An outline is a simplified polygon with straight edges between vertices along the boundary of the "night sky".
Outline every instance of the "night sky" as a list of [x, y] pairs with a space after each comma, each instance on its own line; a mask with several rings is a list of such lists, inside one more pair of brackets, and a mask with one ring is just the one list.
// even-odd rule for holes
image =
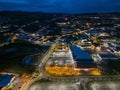
[[32, 11], [49, 12], [66, 13], [82, 13], [99, 12], [120, 12], [120, 0], [0, 0], [0, 11], [7, 10], [13, 10], [11, 11], [15, 10], [28, 11]]

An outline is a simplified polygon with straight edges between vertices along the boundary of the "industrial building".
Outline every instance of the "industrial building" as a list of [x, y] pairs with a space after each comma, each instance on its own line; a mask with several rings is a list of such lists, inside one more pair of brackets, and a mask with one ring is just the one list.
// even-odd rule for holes
[[97, 67], [92, 58], [90, 54], [89, 53], [82, 50], [78, 47], [76, 46], [72, 46], [70, 47], [72, 52], [75, 63], [75, 69], [84, 70], [90, 70], [98, 68]]
[[10, 75], [8, 74], [0, 74], [0, 90], [4, 87], [5, 87], [9, 86], [11, 82], [15, 79], [15, 76], [11, 74]]
[[100, 60], [118, 60], [118, 57], [113, 54], [109, 53], [105, 54], [100, 54], [96, 55], [98, 56]]

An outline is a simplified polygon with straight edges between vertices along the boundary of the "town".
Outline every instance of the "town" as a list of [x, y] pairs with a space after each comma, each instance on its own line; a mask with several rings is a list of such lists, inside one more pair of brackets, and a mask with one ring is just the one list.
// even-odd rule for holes
[[[42, 89], [36, 86], [34, 89], [31, 88], [34, 82], [59, 82], [71, 82], [67, 89], [62, 88], [57, 90], [99, 90], [92, 81], [102, 81], [100, 82], [112, 81], [116, 83], [115, 81], [120, 81], [120, 35], [120, 13], [94, 13], [74, 14], [70, 14], [48, 13], [33, 12], [11, 11], [1, 11], [0, 14], [0, 58], [1, 56], [0, 63], [0, 86], [1, 90], [56, 90], [56, 89], [50, 89], [50, 87], [46, 87], [46, 89]], [[117, 87], [120, 88], [119, 83]], [[75, 86], [74, 83], [78, 83]], [[57, 84], [56, 87], [58, 86], [60, 84]], [[107, 86], [110, 88], [112, 86]], [[113, 90], [112, 88], [108, 90]], [[114, 89], [117, 90], [119, 89]]]

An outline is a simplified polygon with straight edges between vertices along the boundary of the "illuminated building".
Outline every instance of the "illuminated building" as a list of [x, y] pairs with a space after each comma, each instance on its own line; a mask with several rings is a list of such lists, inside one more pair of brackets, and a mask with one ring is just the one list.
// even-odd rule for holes
[[60, 51], [64, 52], [68, 52], [69, 50], [69, 49], [67, 45], [58, 45], [55, 49], [54, 47], [54, 51], [57, 52], [62, 52]]
[[15, 78], [15, 76], [13, 75], [4, 74], [0, 74], [0, 89], [1, 89], [10, 85], [10, 84]]
[[90, 54], [89, 53], [82, 50], [78, 47], [76, 46], [72, 46], [69, 48], [71, 48], [74, 60], [75, 60], [75, 69], [83, 70], [87, 71], [88, 70], [96, 69], [97, 67], [95, 63], [94, 63], [92, 58]]

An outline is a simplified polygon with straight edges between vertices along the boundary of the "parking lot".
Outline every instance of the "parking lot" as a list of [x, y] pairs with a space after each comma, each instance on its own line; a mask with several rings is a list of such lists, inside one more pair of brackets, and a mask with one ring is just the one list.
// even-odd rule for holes
[[67, 66], [72, 66], [73, 64], [73, 59], [71, 57], [71, 53], [69, 52], [64, 52], [60, 51], [62, 52], [53, 52], [50, 58], [47, 63], [48, 67], [50, 65], [54, 66], [55, 65], [62, 66], [69, 65]]
[[39, 83], [41, 84], [35, 83], [37, 84], [33, 84], [28, 90], [79, 90], [77, 84], [75, 83]]
[[91, 83], [90, 87], [91, 89], [92, 90], [120, 90], [120, 81], [102, 81], [98, 82], [95, 82]]

